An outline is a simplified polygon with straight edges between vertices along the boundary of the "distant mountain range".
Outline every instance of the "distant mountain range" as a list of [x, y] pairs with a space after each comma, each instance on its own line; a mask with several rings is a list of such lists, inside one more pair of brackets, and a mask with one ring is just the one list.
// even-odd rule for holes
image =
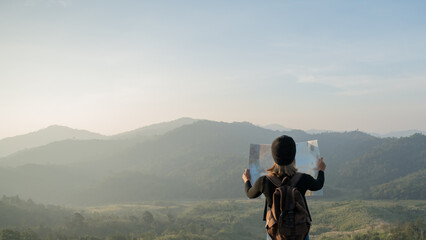
[[184, 125], [191, 124], [199, 120], [195, 119], [189, 118], [180, 118], [173, 121], [160, 123], [147, 126], [143, 127], [130, 131], [118, 134], [111, 136], [112, 139], [123, 139], [134, 138], [144, 136], [152, 136], [165, 134], [167, 132]]
[[[200, 120], [186, 117], [171, 121], [154, 124], [114, 135], [108, 136], [84, 130], [73, 129], [65, 126], [53, 125], [41, 130], [18, 136], [5, 138], [0, 140], [0, 158], [16, 152], [46, 145], [54, 142], [66, 140], [90, 140], [123, 139], [148, 138], [162, 135], [181, 126], [194, 123]], [[371, 133], [367, 133], [373, 136], [382, 138], [395, 137], [407, 137], [417, 133], [426, 134], [426, 131], [414, 130], [407, 130], [405, 131], [396, 131], [385, 134]], [[284, 132], [285, 131], [291, 131], [296, 129], [287, 128], [279, 124], [268, 124], [270, 125], [260, 126], [260, 127], [271, 130]], [[309, 134], [318, 134], [328, 132], [335, 132], [330, 130], [323, 130], [311, 129], [304, 131]]]
[[0, 140], [0, 158], [19, 151], [49, 144], [54, 142], [66, 140], [91, 140], [98, 139], [96, 140], [115, 139], [126, 139], [138, 137], [147, 137], [160, 135], [186, 124], [194, 123], [197, 119], [185, 118], [181, 118], [173, 121], [155, 124], [140, 128], [130, 131], [110, 136], [107, 136], [95, 133], [85, 130], [78, 130], [63, 126], [55, 125], [30, 133], [18, 136], [7, 138]]
[[419, 133], [425, 135], [426, 135], [426, 131], [423, 131], [414, 129], [412, 130], [394, 131], [384, 134], [373, 133], [369, 133], [374, 136], [383, 138], [392, 137], [397, 137], [395, 138], [404, 137], [408, 137], [413, 135], [417, 133]]
[[259, 127], [263, 127], [263, 128], [272, 130], [277, 131], [289, 131], [293, 129], [287, 128], [279, 124], [270, 124], [268, 125], [261, 126]]
[[57, 141], [68, 139], [82, 140], [87, 139], [106, 139], [107, 137], [103, 135], [91, 132], [84, 130], [78, 130], [63, 126], [54, 125], [43, 129], [23, 135], [13, 137], [5, 138], [0, 141], [0, 157], [22, 150], [37, 147], [51, 143]]
[[[401, 137], [408, 137], [413, 135], [417, 133], [422, 133], [420, 134], [426, 135], [426, 131], [423, 131], [415, 129], [410, 130], [392, 131], [388, 133], [383, 134], [377, 133], [367, 133], [373, 136], [383, 138], [394, 137], [398, 138]], [[261, 127], [272, 130], [281, 131], [289, 131], [294, 130], [296, 129], [287, 128], [279, 124], [271, 124], [262, 126]], [[308, 130], [303, 130], [307, 133], [312, 134], [317, 134], [327, 132], [335, 132], [337, 131], [330, 130], [310, 129]]]
[[[241, 176], [243, 169], [248, 166], [249, 143], [271, 143], [274, 138], [283, 134], [291, 135], [297, 142], [318, 139], [321, 153], [327, 163], [325, 197], [339, 197], [348, 198], [367, 197], [381, 198], [369, 192], [375, 189], [386, 192], [391, 182], [408, 184], [419, 179], [418, 171], [426, 168], [426, 136], [419, 134], [403, 138], [378, 138], [359, 131], [345, 132], [341, 133], [329, 132], [310, 134], [300, 130], [280, 131], [269, 130], [246, 122], [227, 123], [202, 120], [181, 119], [174, 122], [164, 123], [151, 128], [140, 129], [121, 135], [106, 137], [101, 135], [102, 139], [70, 139], [54, 142], [11, 154], [0, 159], [0, 194], [15, 195], [47, 203], [87, 205], [152, 200], [187, 199], [244, 198]], [[416, 183], [420, 188], [417, 193], [411, 189], [408, 197], [403, 187], [387, 196], [405, 197], [411, 199], [422, 199], [425, 195], [425, 183]], [[155, 134], [154, 128], [159, 129], [159, 134]], [[363, 196], [355, 195], [363, 191]]]

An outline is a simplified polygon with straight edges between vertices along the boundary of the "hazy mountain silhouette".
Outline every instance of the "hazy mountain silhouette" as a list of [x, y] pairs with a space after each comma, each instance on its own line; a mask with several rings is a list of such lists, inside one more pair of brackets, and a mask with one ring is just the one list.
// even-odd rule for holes
[[[269, 125], [260, 126], [266, 129], [268, 129], [278, 131], [290, 131], [295, 130], [297, 129], [293, 129], [285, 127], [279, 124], [267, 124]], [[335, 131], [320, 129], [311, 129], [307, 130], [301, 130], [309, 134], [318, 134], [326, 132], [337, 132]]]
[[285, 127], [279, 124], [267, 124], [269, 125], [260, 126], [266, 129], [274, 130], [279, 131], [291, 131], [292, 129]]
[[199, 120], [196, 119], [188, 118], [180, 118], [172, 121], [155, 124], [154, 124], [136, 129], [135, 130], [129, 131], [111, 136], [111, 138], [115, 139], [119, 139], [132, 138], [144, 136], [150, 136], [161, 135], [171, 130], [175, 129], [184, 125], [191, 124]]
[[191, 124], [199, 120], [188, 118], [181, 118], [173, 121], [155, 124], [143, 127], [130, 131], [110, 136], [106, 136], [85, 130], [78, 130], [63, 126], [54, 125], [28, 134], [7, 138], [0, 140], [0, 158], [22, 150], [29, 150], [29, 149], [45, 145], [58, 141], [66, 140], [70, 139], [75, 140], [82, 140], [97, 139], [101, 140], [110, 139], [124, 139], [139, 138], [139, 140], [148, 139], [153, 136], [161, 135], [169, 131], [187, 124]]
[[127, 141], [109, 140], [99, 140], [96, 139], [92, 140], [65, 140], [53, 142], [42, 146], [16, 152], [0, 159], [0, 166], [15, 167], [27, 164], [37, 164], [66, 165], [91, 162], [94, 161], [107, 158], [123, 150], [127, 149], [129, 144]]
[[[407, 138], [377, 138], [359, 131], [335, 133], [308, 134], [299, 130], [285, 132], [268, 130], [246, 122], [229, 123], [200, 120], [191, 124], [187, 124], [169, 131], [162, 135], [149, 138], [143, 136], [117, 140], [70, 140], [58, 142], [5, 157], [0, 161], [16, 163], [14, 168], [0, 168], [0, 194], [25, 196], [40, 201], [52, 203], [83, 204], [92, 204], [152, 200], [187, 199], [240, 198], [244, 197], [241, 175], [243, 170], [248, 165], [249, 143], [271, 143], [274, 138], [283, 134], [291, 135], [297, 142], [318, 139], [321, 153], [327, 163], [326, 180], [326, 193], [330, 192], [352, 198], [351, 193], [363, 189], [380, 185], [390, 182], [425, 168], [426, 137], [418, 134]], [[344, 194], [338, 193], [342, 187], [348, 189]], [[401, 188], [397, 194], [403, 194]], [[27, 164], [36, 163], [44, 165]]]
[[40, 146], [57, 141], [69, 139], [83, 140], [86, 139], [104, 139], [107, 137], [100, 134], [95, 133], [84, 130], [78, 130], [63, 126], [54, 125], [34, 132], [30, 133], [13, 137], [5, 138], [0, 141], [0, 157], [22, 150]]
[[385, 134], [371, 133], [371, 135], [383, 138], [393, 137], [397, 138], [404, 137], [408, 137], [414, 135], [412, 134], [420, 133], [424, 135], [426, 135], [426, 131], [416, 130], [418, 129], [414, 129], [410, 130], [394, 131]]

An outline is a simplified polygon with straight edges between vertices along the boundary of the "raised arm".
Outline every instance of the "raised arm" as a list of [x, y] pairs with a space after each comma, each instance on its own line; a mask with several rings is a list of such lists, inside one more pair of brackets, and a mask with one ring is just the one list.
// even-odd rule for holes
[[251, 177], [249, 169], [245, 169], [245, 170], [242, 177], [245, 183], [245, 190], [247, 197], [251, 198], [255, 198], [259, 197], [262, 194], [263, 178], [258, 178], [254, 185], [255, 186], [252, 186], [250, 181], [251, 179]]
[[324, 162], [322, 156], [320, 159], [319, 157], [317, 164], [318, 174], [317, 179], [314, 179], [312, 176], [310, 180], [309, 178], [308, 190], [315, 191], [322, 189], [325, 179], [324, 172], [326, 168], [326, 164]]

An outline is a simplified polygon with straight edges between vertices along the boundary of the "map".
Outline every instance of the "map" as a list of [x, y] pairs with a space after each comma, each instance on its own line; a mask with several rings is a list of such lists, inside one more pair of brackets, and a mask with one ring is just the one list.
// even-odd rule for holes
[[[296, 143], [296, 167], [299, 173], [300, 172], [308, 174], [312, 176], [316, 179], [318, 173], [317, 166], [317, 160], [320, 156], [320, 154], [317, 140], [313, 140], [309, 141]], [[271, 144], [250, 144], [249, 164], [249, 168], [252, 180], [251, 181], [253, 184], [259, 177], [267, 174], [266, 169], [267, 169], [273, 166], [274, 162], [271, 151]], [[313, 192], [309, 191], [306, 192], [305, 196], [323, 196], [323, 190]]]

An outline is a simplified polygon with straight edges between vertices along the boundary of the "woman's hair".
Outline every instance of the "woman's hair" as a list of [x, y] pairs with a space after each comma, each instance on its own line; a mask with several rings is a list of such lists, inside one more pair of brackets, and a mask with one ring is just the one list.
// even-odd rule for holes
[[276, 176], [276, 177], [283, 178], [284, 176], [288, 176], [290, 177], [296, 174], [297, 170], [297, 169], [294, 164], [294, 160], [291, 164], [287, 165], [279, 165], [275, 163], [274, 164], [271, 168], [267, 169], [268, 172]]

